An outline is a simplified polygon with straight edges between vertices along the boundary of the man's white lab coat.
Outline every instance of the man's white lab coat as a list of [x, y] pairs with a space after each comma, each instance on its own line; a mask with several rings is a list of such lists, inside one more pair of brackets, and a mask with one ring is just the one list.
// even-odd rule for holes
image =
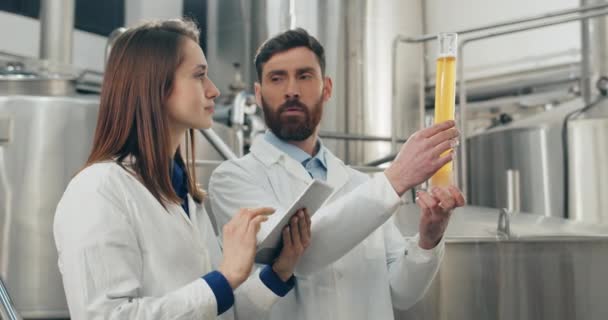
[[[327, 181], [334, 189], [334, 193], [324, 207], [318, 210], [312, 218], [312, 244], [305, 252], [296, 270], [296, 288], [273, 306], [271, 316], [272, 320], [287, 319], [315, 320], [320, 319], [344, 320], [393, 319], [393, 307], [405, 309], [413, 305], [423, 297], [436, 273], [443, 254], [443, 241], [433, 250], [422, 250], [417, 243], [417, 236], [407, 240], [398, 231], [391, 216], [402, 202], [383, 173], [377, 174], [372, 178], [348, 167], [331, 153], [326, 152]], [[279, 209], [288, 207], [303, 190], [312, 179], [303, 166], [260, 136], [252, 145], [251, 153], [240, 159], [224, 162], [212, 175], [210, 182], [211, 207], [220, 229], [239, 208], [269, 206]]]

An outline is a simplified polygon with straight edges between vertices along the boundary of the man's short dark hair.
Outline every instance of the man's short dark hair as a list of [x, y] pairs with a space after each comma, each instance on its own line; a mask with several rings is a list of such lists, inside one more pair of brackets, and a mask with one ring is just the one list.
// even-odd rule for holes
[[279, 34], [267, 40], [261, 45], [256, 54], [254, 61], [259, 81], [261, 82], [262, 78], [262, 69], [264, 64], [272, 58], [275, 54], [299, 47], [304, 47], [309, 49], [316, 54], [323, 76], [325, 73], [325, 58], [324, 49], [317, 39], [310, 35], [309, 35], [307, 31], [301, 28], [296, 28], [298, 29], [289, 30]]

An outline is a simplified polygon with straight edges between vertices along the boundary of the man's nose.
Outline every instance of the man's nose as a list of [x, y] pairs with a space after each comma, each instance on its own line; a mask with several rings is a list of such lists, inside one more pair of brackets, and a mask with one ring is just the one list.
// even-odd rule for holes
[[285, 95], [286, 100], [299, 99], [300, 95], [299, 87], [296, 82], [295, 80], [290, 80], [288, 83], [287, 89]]

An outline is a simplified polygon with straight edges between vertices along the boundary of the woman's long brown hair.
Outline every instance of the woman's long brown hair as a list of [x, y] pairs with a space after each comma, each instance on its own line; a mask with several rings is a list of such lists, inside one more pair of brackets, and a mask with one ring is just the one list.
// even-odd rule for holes
[[[132, 159], [131, 168], [149, 191], [163, 206], [168, 202], [180, 203], [181, 199], [177, 195], [172, 186], [170, 172], [171, 162], [169, 142], [168, 114], [165, 103], [171, 93], [175, 73], [183, 58], [181, 50], [183, 44], [188, 38], [199, 43], [199, 30], [194, 22], [180, 19], [173, 19], [146, 23], [128, 30], [117, 39], [111, 51], [104, 76], [97, 124], [91, 153], [85, 166], [104, 161], [117, 161], [120, 165], [126, 157]], [[186, 154], [187, 166], [178, 147], [174, 159], [185, 168], [188, 181], [188, 191], [198, 203], [202, 202], [205, 193], [197, 187], [194, 162], [194, 132], [191, 128], [187, 134]]]

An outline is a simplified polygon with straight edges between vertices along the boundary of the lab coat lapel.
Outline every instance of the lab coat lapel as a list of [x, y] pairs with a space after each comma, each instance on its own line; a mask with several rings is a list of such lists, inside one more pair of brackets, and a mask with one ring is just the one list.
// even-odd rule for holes
[[311, 177], [302, 165], [263, 139], [263, 137], [258, 137], [252, 146], [251, 152], [257, 159], [263, 163], [266, 168], [266, 174], [277, 199], [285, 204], [291, 203], [293, 195], [298, 194], [312, 181]]
[[350, 175], [347, 168], [342, 161], [333, 155], [329, 150], [326, 154], [327, 170], [327, 183], [334, 188], [334, 194], [346, 184], [349, 179]]

